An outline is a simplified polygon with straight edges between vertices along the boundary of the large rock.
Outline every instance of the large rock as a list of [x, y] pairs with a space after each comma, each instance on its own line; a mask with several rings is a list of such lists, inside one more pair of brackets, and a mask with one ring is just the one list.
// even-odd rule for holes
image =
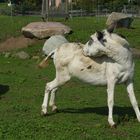
[[44, 53], [44, 54], [48, 55], [49, 53], [62, 45], [62, 44], [67, 43], [68, 43], [68, 42], [64, 36], [60, 35], [55, 35], [51, 37], [47, 40], [46, 41], [44, 44], [43, 49], [42, 49]]
[[24, 36], [30, 38], [35, 38], [33, 37], [40, 39], [48, 38], [49, 37], [53, 35], [62, 35], [67, 34], [71, 32], [71, 30], [68, 26], [61, 24], [63, 23], [55, 22], [33, 22], [22, 28], [22, 32]]
[[132, 21], [133, 21], [132, 17], [131, 17], [127, 15], [122, 13], [112, 12], [108, 17], [106, 24], [109, 28], [110, 27], [113, 26], [117, 28], [121, 27], [130, 28]]

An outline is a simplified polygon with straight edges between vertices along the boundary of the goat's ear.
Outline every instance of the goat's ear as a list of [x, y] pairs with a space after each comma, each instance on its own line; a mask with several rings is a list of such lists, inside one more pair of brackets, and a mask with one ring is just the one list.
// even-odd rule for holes
[[96, 31], [98, 40], [101, 40], [103, 37], [104, 36], [102, 32], [98, 31]]

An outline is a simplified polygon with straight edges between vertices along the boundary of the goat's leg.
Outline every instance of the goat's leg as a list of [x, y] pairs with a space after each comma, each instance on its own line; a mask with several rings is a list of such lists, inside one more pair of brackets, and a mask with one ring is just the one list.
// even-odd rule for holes
[[127, 90], [130, 100], [131, 103], [136, 114], [138, 120], [140, 123], [140, 113], [136, 99], [133, 86], [133, 82], [132, 81], [128, 81], [130, 82], [127, 82]]
[[[67, 68], [63, 68], [63, 71], [56, 71], [56, 76], [55, 80], [54, 80], [51, 82], [46, 84], [45, 93], [45, 94], [42, 106], [42, 115], [46, 115], [47, 114], [47, 110], [48, 102], [49, 94], [52, 93], [50, 103], [54, 103], [55, 95], [55, 90], [56, 90], [58, 86], [65, 84], [66, 82], [70, 80], [71, 77], [70, 76], [68, 72]], [[56, 109], [56, 106], [53, 106], [53, 110]]]
[[113, 120], [113, 112], [114, 98], [114, 94], [115, 82], [113, 81], [109, 81], [107, 85], [107, 92], [108, 96], [107, 99], [109, 112], [108, 117], [108, 121], [111, 127], [114, 127], [115, 126], [115, 122]]
[[48, 100], [50, 92], [58, 86], [58, 83], [56, 78], [55, 80], [54, 80], [51, 82], [47, 83], [45, 89], [45, 93], [43, 102], [42, 107], [42, 113], [41, 111], [42, 115], [47, 115], [47, 112]]
[[57, 89], [58, 88], [56, 88], [52, 90], [51, 93], [50, 97], [49, 106], [53, 108], [52, 109], [53, 112], [57, 110], [57, 107], [55, 103], [55, 96]]

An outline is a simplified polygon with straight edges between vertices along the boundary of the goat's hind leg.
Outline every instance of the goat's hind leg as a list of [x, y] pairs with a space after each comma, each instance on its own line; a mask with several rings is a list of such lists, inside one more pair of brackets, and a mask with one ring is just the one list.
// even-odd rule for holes
[[64, 84], [68, 81], [69, 81], [71, 77], [70, 76], [67, 70], [68, 69], [63, 69], [63, 71], [61, 72], [57, 72], [56, 75], [57, 75], [55, 79], [51, 82], [46, 84], [45, 93], [45, 94], [42, 106], [42, 113], [40, 114], [45, 115], [47, 115], [47, 112], [48, 100], [50, 92], [51, 94], [49, 105], [53, 107], [52, 108], [53, 111], [56, 110], [57, 107], [56, 107], [54, 103], [55, 97], [55, 93], [57, 89], [57, 87]]
[[42, 110], [41, 114], [45, 116], [45, 114], [46, 116], [48, 112], [47, 111], [48, 103], [49, 95], [58, 85], [57, 79], [55, 79], [51, 82], [47, 83], [45, 89], [45, 93], [42, 106]]
[[51, 93], [49, 102], [49, 106], [52, 107], [52, 112], [56, 112], [57, 111], [57, 107], [55, 103], [55, 95], [57, 91], [57, 88], [56, 88], [52, 90]]
[[138, 105], [136, 99], [133, 87], [133, 85], [132, 81], [128, 81], [127, 84], [127, 90], [130, 100], [131, 103], [136, 114], [138, 120], [140, 123], [140, 113]]

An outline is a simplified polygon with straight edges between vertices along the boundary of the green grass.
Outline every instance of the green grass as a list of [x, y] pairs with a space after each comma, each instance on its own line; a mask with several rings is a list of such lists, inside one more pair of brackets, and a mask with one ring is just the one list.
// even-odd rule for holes
[[[105, 29], [106, 27], [106, 18], [101, 17], [97, 18], [93, 17], [86, 17], [82, 18], [76, 18], [65, 23], [66, 24], [70, 26], [73, 30], [74, 32], [70, 37], [69, 35], [68, 40], [73, 41], [78, 41], [84, 43], [88, 41], [89, 37], [89, 35], [92, 35], [95, 31], [100, 30], [98, 31]], [[120, 33], [125, 36], [130, 43], [131, 47], [140, 48], [140, 41], [139, 37], [140, 33], [140, 19], [135, 18], [133, 23], [132, 26], [135, 29], [127, 29], [123, 28], [115, 30], [115, 32]]]
[[[134, 112], [129, 101], [124, 85], [117, 86], [115, 92], [115, 102], [114, 119], [118, 126], [116, 129], [112, 129], [108, 126], [107, 117], [107, 112], [108, 114], [106, 99], [107, 101], [106, 87], [92, 86], [81, 82], [74, 78], [68, 83], [60, 88], [56, 97], [56, 103], [60, 112], [55, 114], [49, 111], [50, 115], [47, 117], [41, 117], [40, 114], [41, 106], [44, 94], [44, 90], [46, 82], [45, 78], [49, 81], [53, 80], [55, 73], [55, 68], [51, 60], [48, 69], [38, 69], [37, 67], [38, 61], [32, 59], [22, 60], [15, 58], [5, 58], [2, 53], [0, 56], [0, 104], [0, 140], [32, 139], [39, 140], [45, 139], [46, 140], [120, 140], [139, 140], [140, 138], [139, 131], [140, 133], [140, 123], [138, 123]], [[74, 33], [66, 37], [71, 41], [79, 41], [84, 43], [93, 32], [97, 29], [104, 28], [105, 18], [100, 18], [98, 23], [94, 18], [74, 18], [74, 19], [65, 23], [73, 29]], [[0, 33], [0, 37], [4, 40], [6, 36], [20, 35], [20, 27], [25, 24], [31, 21], [38, 21], [40, 18], [32, 17], [14, 17], [16, 28], [12, 28], [7, 22], [9, 17], [1, 16], [2, 23], [0, 21], [0, 26], [4, 33]], [[139, 84], [140, 74], [139, 70], [140, 68], [140, 60], [135, 58], [136, 68], [134, 81], [136, 96], [138, 101], [140, 104], [140, 88]], [[131, 30], [131, 32], [124, 29], [123, 34], [128, 33], [129, 40], [135, 39], [133, 46], [139, 46], [139, 39], [130, 35], [132, 31], [135, 36], [139, 31], [139, 19], [136, 19], [133, 26], [137, 28], [135, 31]], [[42, 44], [37, 44], [23, 50], [29, 53], [31, 56], [40, 54]], [[61, 19], [57, 19], [57, 21], [64, 21]], [[5, 26], [1, 24], [5, 23]]]
[[[80, 42], [84, 43], [88, 41], [90, 35], [91, 35], [97, 30], [101, 30], [106, 28], [105, 21], [106, 23], [106, 18], [100, 17], [99, 18], [93, 17], [80, 17], [78, 18], [74, 18], [71, 20], [65, 22], [64, 19], [61, 18], [53, 19], [55, 21], [59, 21], [71, 27], [73, 31], [73, 33], [67, 37], [68, 40], [74, 42]], [[16, 36], [21, 35], [21, 28], [31, 22], [37, 21], [41, 21], [41, 19], [40, 17], [30, 16], [17, 16], [12, 18], [9, 16], [0, 16], [0, 41], [2, 41], [12, 36]], [[116, 32], [123, 34], [127, 39], [130, 43], [132, 47], [139, 48], [140, 48], [140, 41], [139, 37], [140, 31], [140, 19], [138, 19], [136, 18], [133, 23], [132, 26], [136, 29], [117, 29]]]
[[21, 28], [28, 24], [29, 23], [35, 21], [39, 21], [40, 18], [38, 17], [22, 16], [15, 17], [5, 16], [0, 16], [0, 41], [2, 41], [12, 36], [17, 36], [21, 35]]
[[[105, 87], [92, 86], [87, 84], [81, 83], [78, 79], [73, 79], [68, 83], [64, 86], [60, 88], [57, 94], [56, 101], [60, 112], [55, 114], [51, 114], [47, 117], [40, 117], [40, 111], [44, 93], [45, 81], [46, 77], [49, 81], [54, 78], [55, 72], [54, 66], [51, 61], [49, 68], [41, 70], [35, 67], [38, 62], [32, 59], [28, 60], [21, 60], [14, 58], [5, 58], [2, 56], [0, 56], [0, 68], [1, 86], [9, 86], [9, 91], [2, 93], [5, 91], [1, 91], [0, 96], [0, 139], [34, 139], [63, 140], [67, 139], [74, 140], [81, 139], [85, 140], [86, 139], [104, 139], [108, 140], [115, 139], [130, 139], [136, 140], [140, 139], [139, 131], [140, 131], [139, 123], [137, 121], [135, 115], [131, 106], [124, 86], [117, 86], [115, 94], [115, 107], [114, 118], [118, 125], [117, 129], [113, 129], [109, 128], [107, 120], [106, 89]], [[140, 73], [139, 72], [140, 64], [140, 60], [135, 60], [136, 64], [135, 84], [135, 88], [137, 99], [140, 103], [140, 98], [139, 93], [140, 89], [139, 84]]]

